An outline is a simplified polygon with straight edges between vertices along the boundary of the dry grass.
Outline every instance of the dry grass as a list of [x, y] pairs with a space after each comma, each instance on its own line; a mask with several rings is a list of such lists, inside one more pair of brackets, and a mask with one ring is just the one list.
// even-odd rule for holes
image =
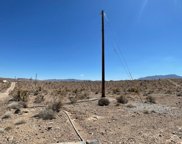
[[26, 90], [20, 90], [16, 91], [17, 92], [13, 95], [13, 99], [11, 100], [16, 101], [20, 101], [27, 102], [28, 100], [29, 92]]
[[151, 96], [147, 96], [146, 98], [146, 102], [149, 103], [155, 104], [156, 102], [156, 101], [155, 97]]
[[50, 120], [55, 119], [55, 114], [53, 110], [48, 108], [46, 108], [43, 110], [38, 114], [33, 117], [39, 118], [45, 120]]
[[37, 95], [34, 100], [34, 103], [40, 103], [44, 102], [45, 99], [43, 95]]
[[127, 104], [128, 102], [128, 98], [127, 100], [126, 96], [121, 96], [116, 98], [117, 102], [123, 104]]
[[4, 83], [3, 80], [0, 80], [0, 92], [4, 92], [6, 89], [10, 87], [10, 82], [8, 82]]
[[48, 108], [51, 109], [56, 112], [59, 112], [62, 106], [62, 104], [61, 100], [57, 100], [53, 101], [53, 102], [49, 104]]

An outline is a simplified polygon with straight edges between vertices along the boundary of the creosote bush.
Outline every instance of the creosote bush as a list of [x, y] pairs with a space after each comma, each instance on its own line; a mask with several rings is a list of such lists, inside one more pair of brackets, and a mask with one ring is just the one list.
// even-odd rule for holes
[[128, 98], [127, 100], [126, 96], [119, 96], [121, 97], [117, 97], [116, 99], [118, 103], [120, 103], [124, 104], [128, 103]]
[[128, 92], [139, 93], [138, 89], [136, 88], [130, 88], [127, 90]]
[[155, 104], [156, 103], [156, 99], [155, 98], [151, 96], [147, 96], [146, 98], [146, 102], [149, 103]]
[[55, 112], [59, 112], [62, 106], [62, 102], [59, 100], [55, 101], [54, 101], [50, 104], [49, 104], [48, 108], [53, 110]]
[[89, 93], [85, 92], [82, 92], [78, 94], [77, 93], [76, 98], [78, 100], [89, 99]]
[[45, 100], [43, 95], [37, 95], [35, 98], [34, 103], [40, 103], [44, 101]]
[[127, 107], [130, 108], [135, 108], [137, 106], [131, 105], [133, 104], [128, 104]]
[[119, 94], [120, 93], [120, 89], [119, 88], [115, 88], [111, 91], [113, 91], [113, 94]]
[[20, 101], [27, 102], [28, 100], [28, 91], [26, 90], [18, 90], [14, 96], [13, 95], [13, 100], [16, 101]]
[[110, 102], [107, 98], [104, 97], [102, 98], [98, 101], [98, 105], [101, 106], [107, 106], [111, 103]]
[[73, 96], [69, 97], [70, 102], [71, 104], [75, 104], [77, 102], [77, 98], [75, 97], [71, 97]]
[[55, 114], [53, 110], [48, 108], [46, 108], [43, 110], [38, 114], [33, 117], [44, 119], [42, 120], [50, 120], [55, 119]]

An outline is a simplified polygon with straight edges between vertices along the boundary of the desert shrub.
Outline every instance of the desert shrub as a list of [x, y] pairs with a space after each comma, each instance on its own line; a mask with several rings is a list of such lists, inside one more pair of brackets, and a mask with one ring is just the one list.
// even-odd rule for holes
[[54, 90], [51, 94], [55, 96], [63, 96], [67, 95], [67, 91], [64, 89], [57, 89], [59, 90]]
[[13, 100], [16, 101], [22, 101], [27, 102], [28, 100], [28, 91], [26, 90], [18, 90], [14, 96], [13, 95]]
[[89, 93], [85, 92], [83, 92], [81, 93], [76, 95], [76, 99], [79, 100], [85, 99], [89, 99]]
[[48, 108], [53, 110], [55, 112], [59, 112], [62, 106], [62, 102], [59, 100], [60, 101], [56, 100], [58, 101], [54, 101], [50, 104], [49, 104]]
[[74, 89], [72, 92], [75, 94], [79, 93], [78, 92], [78, 89]]
[[42, 89], [42, 87], [40, 85], [38, 88], [38, 91], [41, 91]]
[[39, 93], [38, 89], [37, 91], [36, 89], [33, 93], [34, 96], [37, 96]]
[[172, 94], [172, 91], [170, 90], [168, 90], [164, 93], [167, 94]]
[[131, 105], [133, 104], [128, 104], [127, 107], [130, 108], [135, 108], [137, 106]]
[[128, 103], [128, 98], [127, 100], [126, 96], [119, 96], [121, 97], [117, 97], [116, 99], [118, 103], [120, 103], [124, 104]]
[[143, 96], [148, 96], [148, 94], [149, 93], [145, 92], [144, 91]]
[[128, 92], [139, 93], [138, 89], [134, 88], [130, 88], [127, 90]]
[[3, 80], [0, 84], [0, 91], [4, 91], [8, 88], [10, 87], [10, 82], [3, 82]]
[[77, 98], [75, 97], [70, 96], [69, 99], [71, 104], [73, 104], [77, 102]]
[[119, 94], [120, 92], [119, 88], [115, 88], [112, 90], [113, 94]]
[[11, 126], [7, 126], [7, 128], [6, 126], [4, 130], [7, 131], [9, 131], [13, 128]]
[[98, 101], [98, 105], [101, 106], [107, 106], [111, 103], [110, 102], [107, 98], [102, 98]]
[[33, 117], [44, 119], [42, 120], [50, 120], [55, 119], [55, 114], [53, 110], [48, 108], [46, 108], [43, 110], [38, 114]]
[[179, 97], [181, 97], [182, 96], [182, 92], [178, 92], [176, 95]]
[[155, 92], [152, 90], [150, 90], [146, 93], [149, 95]]
[[40, 103], [44, 101], [45, 100], [43, 95], [37, 95], [34, 100], [34, 103]]
[[147, 103], [151, 103], [155, 104], [156, 102], [156, 101], [155, 97], [149, 96], [146, 97], [146, 101]]

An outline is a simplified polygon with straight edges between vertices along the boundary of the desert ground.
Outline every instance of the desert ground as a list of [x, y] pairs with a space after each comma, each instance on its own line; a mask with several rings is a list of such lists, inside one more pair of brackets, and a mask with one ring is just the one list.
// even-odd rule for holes
[[[0, 144], [47, 144], [79, 141], [96, 140], [100, 143], [105, 144], [182, 144], [182, 80], [178, 79], [168, 79], [164, 80], [144, 80], [122, 81], [110, 81], [106, 82], [106, 96], [111, 103], [107, 106], [99, 106], [98, 101], [101, 96], [101, 82], [95, 81], [65, 82], [38, 81], [30, 80], [26, 80], [17, 81], [13, 80], [6, 82], [0, 81]], [[79, 134], [77, 136], [76, 130]]]

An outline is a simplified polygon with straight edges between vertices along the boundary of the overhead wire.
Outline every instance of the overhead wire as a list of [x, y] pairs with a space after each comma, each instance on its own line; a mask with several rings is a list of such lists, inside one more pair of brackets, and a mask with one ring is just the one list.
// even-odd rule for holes
[[[114, 34], [112, 33], [115, 31], [110, 30], [111, 36], [112, 34], [113, 39], [111, 39], [111, 40], [115, 41], [111, 43], [113, 43], [113, 47], [112, 47], [115, 53], [118, 57], [120, 61], [120, 62], [124, 69], [127, 74], [131, 80], [135, 80], [134, 79], [128, 65], [126, 60], [123, 54], [124, 53], [124, 49], [121, 53], [121, 51], [118, 46], [116, 42], [116, 39]], [[109, 27], [110, 27], [111, 30], [112, 28], [110, 25], [108, 15], [107, 17], [106, 12], [104, 16], [106, 17], [106, 22], [107, 22]], [[137, 95], [142, 103], [143, 103], [143, 101], [140, 95], [139, 94], [138, 92]], [[138, 88], [137, 86], [137, 91], [139, 91]]]
[[[113, 38], [114, 39], [110, 39], [114, 41], [113, 44], [113, 49], [117, 56], [118, 56], [120, 61], [124, 68], [126, 73], [128, 74], [130, 79], [133, 80], [134, 80], [134, 79], [130, 70], [126, 59], [125, 58], [123, 52], [124, 54], [124, 47], [122, 47], [123, 51], [121, 53], [121, 51], [117, 44], [116, 39], [116, 35], [113, 34], [113, 32], [116, 32], [112, 30], [111, 23], [109, 23], [109, 19], [107, 15], [106, 14], [105, 12], [106, 22], [107, 22], [109, 27], [111, 30], [111, 34]], [[139, 89], [140, 88], [136, 87], [138, 92], [137, 91], [137, 96], [138, 96], [140, 100], [143, 105], [144, 109], [147, 107], [145, 106], [143, 101], [139, 93]], [[153, 104], [153, 108], [158, 110], [159, 112], [159, 110], [158, 106], [157, 109]], [[114, 40], [115, 38], [115, 42]]]

